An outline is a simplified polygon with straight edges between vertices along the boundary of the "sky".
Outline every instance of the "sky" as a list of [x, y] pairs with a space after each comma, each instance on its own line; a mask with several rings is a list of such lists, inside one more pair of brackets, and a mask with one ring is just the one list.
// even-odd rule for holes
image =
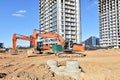
[[[31, 35], [33, 30], [39, 28], [39, 0], [0, 0], [0, 43], [4, 43], [4, 46], [7, 47], [12, 47], [12, 35], [15, 33], [24, 35], [29, 36]], [[98, 7], [97, 0], [81, 0], [81, 19], [82, 35], [82, 39], [83, 41], [91, 36], [94, 36], [99, 37], [99, 33], [98, 18]], [[28, 46], [29, 42], [27, 41], [18, 40], [17, 43], [17, 45]]]

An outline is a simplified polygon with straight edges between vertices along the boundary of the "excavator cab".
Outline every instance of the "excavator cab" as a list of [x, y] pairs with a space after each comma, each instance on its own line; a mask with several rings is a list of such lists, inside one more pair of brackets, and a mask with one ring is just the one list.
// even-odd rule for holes
[[43, 42], [37, 42], [37, 50], [40, 51], [41, 51], [42, 45], [43, 47]]
[[64, 45], [64, 49], [67, 50], [71, 50], [73, 46], [73, 41], [65, 41]]
[[41, 51], [42, 50], [50, 50], [51, 49], [50, 45], [46, 44], [43, 44], [43, 42], [37, 42], [37, 50]]
[[65, 51], [69, 52], [72, 51], [70, 52], [75, 51], [85, 51], [85, 46], [82, 44], [77, 44], [72, 41], [65, 41], [64, 46], [64, 51], [67, 52]]

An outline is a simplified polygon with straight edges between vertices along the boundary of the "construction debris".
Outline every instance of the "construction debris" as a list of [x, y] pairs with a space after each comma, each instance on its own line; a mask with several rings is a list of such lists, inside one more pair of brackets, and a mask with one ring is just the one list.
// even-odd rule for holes
[[79, 80], [80, 78], [81, 69], [79, 69], [79, 62], [76, 60], [70, 60], [66, 62], [66, 66], [59, 66], [58, 68], [58, 62], [54, 60], [49, 60], [48, 59], [47, 64], [50, 68], [50, 70], [54, 72], [55, 74], [65, 76], [69, 76], [75, 79], [75, 80]]

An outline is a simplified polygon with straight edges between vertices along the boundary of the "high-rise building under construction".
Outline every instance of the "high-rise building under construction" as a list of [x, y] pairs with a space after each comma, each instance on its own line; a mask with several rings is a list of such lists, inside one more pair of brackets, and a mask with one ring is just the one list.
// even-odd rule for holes
[[[80, 18], [80, 0], [39, 0], [40, 20], [40, 31], [52, 32], [56, 33], [62, 36], [65, 40], [66, 41], [73, 41], [73, 43], [81, 43], [81, 33]], [[40, 39], [45, 43], [54, 43], [59, 42], [55, 39]]]
[[99, 2], [99, 22], [100, 28], [99, 26], [100, 32], [100, 45], [104, 47], [107, 47], [120, 48], [120, 0], [98, 0]]

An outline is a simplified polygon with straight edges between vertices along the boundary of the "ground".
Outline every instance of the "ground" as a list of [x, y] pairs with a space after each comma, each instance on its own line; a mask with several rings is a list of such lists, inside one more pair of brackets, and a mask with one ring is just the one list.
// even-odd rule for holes
[[[82, 56], [78, 54], [61, 54], [57, 56], [56, 56], [53, 54], [49, 55], [43, 54], [35, 55], [37, 56], [27, 57], [27, 56], [26, 52], [22, 53], [22, 52], [18, 55], [12, 55], [8, 52], [2, 53], [0, 53], [0, 80], [74, 80], [72, 77], [68, 76], [63, 76], [57, 75], [50, 71], [50, 68], [46, 65], [47, 60], [54, 60], [58, 61], [59, 65], [65, 66], [67, 60], [78, 60], [81, 69], [80, 78], [79, 80], [120, 80], [120, 49], [112, 49], [110, 50], [94, 50], [82, 52], [82, 53], [86, 54], [86, 56]], [[79, 51], [78, 53], [80, 53]]]

